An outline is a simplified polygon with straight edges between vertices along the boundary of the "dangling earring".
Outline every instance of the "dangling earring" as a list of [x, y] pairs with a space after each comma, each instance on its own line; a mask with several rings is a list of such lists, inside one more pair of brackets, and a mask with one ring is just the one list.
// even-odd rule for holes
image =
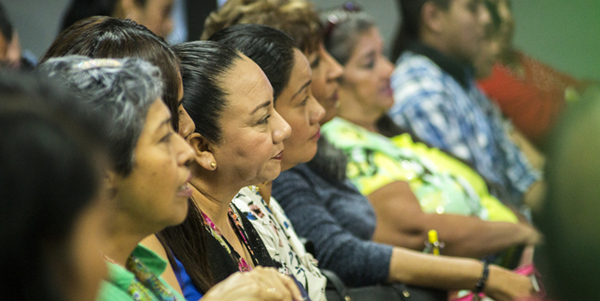
[[216, 162], [213, 161], [213, 163], [212, 161], [210, 165], [213, 170], [216, 169]]

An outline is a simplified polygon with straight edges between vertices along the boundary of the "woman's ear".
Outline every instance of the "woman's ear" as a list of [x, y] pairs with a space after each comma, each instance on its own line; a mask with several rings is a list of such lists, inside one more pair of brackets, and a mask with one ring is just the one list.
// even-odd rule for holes
[[105, 194], [109, 199], [113, 199], [116, 196], [118, 189], [117, 190], [119, 179], [121, 178], [115, 171], [111, 170], [105, 170], [103, 176], [102, 185], [101, 189], [103, 189]]
[[199, 133], [193, 132], [195, 133], [190, 134], [186, 139], [191, 146], [194, 151], [195, 159], [194, 157], [195, 162], [203, 168], [207, 170], [212, 171], [216, 170], [217, 166], [216, 158], [213, 153], [213, 143]]

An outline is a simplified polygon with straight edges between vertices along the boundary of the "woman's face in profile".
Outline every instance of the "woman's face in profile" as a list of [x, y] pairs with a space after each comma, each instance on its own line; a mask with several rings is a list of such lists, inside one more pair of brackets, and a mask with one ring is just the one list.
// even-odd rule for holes
[[186, 141], [174, 131], [171, 125], [171, 114], [167, 107], [161, 99], [157, 99], [150, 107], [147, 114], [143, 129], [134, 149], [134, 161], [133, 168], [130, 174], [126, 176], [117, 175], [114, 186], [116, 190], [116, 201], [119, 205], [119, 210], [123, 211], [137, 223], [141, 229], [148, 230], [148, 234], [159, 231], [168, 226], [176, 225], [182, 222], [187, 215], [187, 201], [191, 194], [191, 188], [187, 185], [191, 175], [188, 165], [193, 158], [192, 149]]
[[344, 67], [344, 73], [342, 79], [341, 88], [345, 97], [352, 97], [365, 108], [370, 111], [374, 110], [383, 114], [389, 110], [394, 103], [392, 90], [390, 84], [390, 78], [394, 68], [393, 64], [383, 55], [383, 39], [378, 31], [377, 27], [372, 27], [359, 36], [349, 58]]
[[284, 146], [283, 142], [291, 133], [290, 127], [273, 107], [273, 91], [269, 81], [259, 66], [242, 54], [242, 59], [236, 60], [233, 67], [224, 77], [221, 83], [221, 87], [227, 95], [225, 96], [226, 104], [219, 120], [219, 126], [221, 130], [221, 140], [212, 146], [217, 170], [224, 175], [228, 175], [233, 182], [240, 183], [245, 186], [257, 184], [275, 179], [281, 171], [281, 161], [284, 155]]
[[318, 50], [311, 53], [305, 53], [312, 70], [312, 82], [311, 86], [312, 94], [325, 110], [325, 116], [321, 121], [321, 125], [335, 117], [339, 100], [338, 93], [339, 86], [338, 79], [342, 76], [343, 70], [342, 66], [327, 52], [322, 43], [319, 46]]
[[285, 88], [277, 99], [275, 107], [277, 111], [285, 120], [291, 126], [292, 132], [289, 138], [284, 141], [285, 149], [282, 165], [283, 170], [289, 169], [298, 164], [310, 161], [314, 156], [317, 150], [317, 142], [320, 137], [320, 120], [325, 116], [325, 111], [313, 96], [311, 91], [312, 79], [311, 69], [307, 59], [300, 50], [294, 48], [294, 65], [291, 72], [289, 81]]

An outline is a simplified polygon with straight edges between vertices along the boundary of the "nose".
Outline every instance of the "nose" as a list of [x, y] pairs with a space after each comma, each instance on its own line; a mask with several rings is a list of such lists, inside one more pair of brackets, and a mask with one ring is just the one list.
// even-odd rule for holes
[[180, 114], [179, 123], [179, 134], [184, 138], [186, 137], [195, 131], [195, 125], [193, 121], [187, 112], [183, 107], [184, 106], [180, 106], [179, 110]]
[[478, 10], [479, 14], [480, 26], [484, 28], [488, 26], [492, 21], [490, 13], [483, 2], [480, 2]]
[[194, 153], [192, 148], [184, 139], [184, 138], [179, 135], [173, 135], [175, 140], [175, 148], [176, 152], [175, 152], [178, 165], [183, 166], [190, 166], [194, 158]]
[[290, 136], [292, 131], [290, 125], [275, 111], [274, 110], [271, 118], [273, 121], [273, 135], [273, 144], [277, 144], [282, 142]]
[[331, 81], [339, 79], [342, 75], [344, 70], [342, 66], [338, 63], [336, 59], [331, 56], [324, 48], [323, 50], [324, 54], [323, 55], [323, 59], [327, 64], [327, 69], [326, 73], [328, 81]]
[[310, 99], [310, 102], [309, 121], [311, 125], [314, 124], [318, 123], [322, 120], [325, 115], [325, 110], [317, 100], [311, 95], [309, 101]]
[[382, 74], [384, 79], [387, 80], [389, 80], [394, 69], [394, 65], [392, 64], [390, 60], [388, 60], [385, 56], [381, 56], [382, 63], [381, 61], [382, 70], [381, 74]]

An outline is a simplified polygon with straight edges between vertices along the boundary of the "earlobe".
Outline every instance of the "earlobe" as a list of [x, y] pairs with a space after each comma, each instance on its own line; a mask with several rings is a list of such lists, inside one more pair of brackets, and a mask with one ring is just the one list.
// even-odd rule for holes
[[110, 170], [106, 170], [103, 177], [102, 184], [102, 189], [103, 189], [107, 192], [106, 195], [109, 199], [113, 199], [116, 196], [117, 192], [118, 180], [119, 176], [114, 171]]
[[217, 167], [217, 163], [213, 153], [213, 144], [209, 140], [198, 133], [193, 133], [186, 138], [186, 139], [191, 146], [194, 151], [195, 156], [194, 161], [203, 168], [207, 170], [214, 171]]

